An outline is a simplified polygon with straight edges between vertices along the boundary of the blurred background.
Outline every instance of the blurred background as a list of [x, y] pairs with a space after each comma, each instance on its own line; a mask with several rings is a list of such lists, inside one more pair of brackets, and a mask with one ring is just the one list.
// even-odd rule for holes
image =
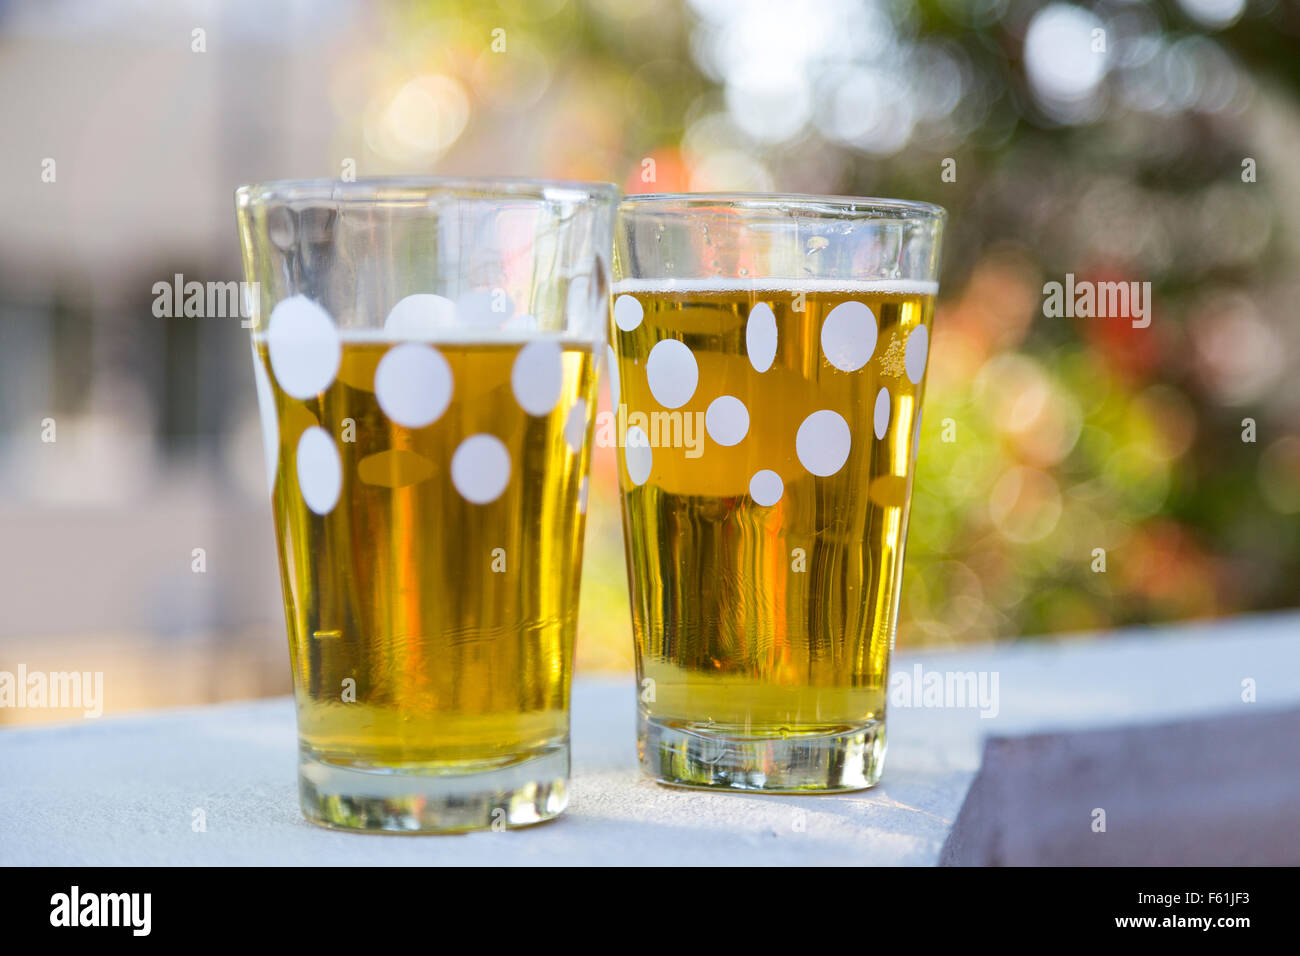
[[[105, 712], [284, 693], [291, 689], [247, 335], [237, 318], [156, 318], [155, 282], [241, 280], [231, 192], [239, 183], [271, 179], [425, 173], [541, 176], [616, 181], [627, 191], [758, 190], [891, 196], [939, 202], [950, 210], [897, 645], [947, 645], [1244, 613], [1300, 605], [1300, 322], [1300, 4], [1283, 0], [1112, 0], [1079, 4], [1028, 0], [822, 0], [810, 4], [732, 0], [390, 0], [0, 0], [0, 461], [0, 669], [105, 671]], [[612, 448], [596, 459], [578, 651], [579, 671], [630, 669], [632, 653]], [[1076, 279], [1151, 282], [1152, 320], [1045, 318], [1043, 283]], [[0, 722], [68, 719], [67, 711], [3, 708]]]

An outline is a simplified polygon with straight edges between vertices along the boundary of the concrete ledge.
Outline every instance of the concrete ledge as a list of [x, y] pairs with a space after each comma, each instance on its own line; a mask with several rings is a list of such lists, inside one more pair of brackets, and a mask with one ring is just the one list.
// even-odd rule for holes
[[1279, 713], [1230, 716], [1158, 726], [988, 740], [981, 768], [944, 847], [941, 862], [950, 865], [1300, 865], [1300, 710]]
[[[932, 865], [937, 863], [1296, 862], [1297, 729], [1300, 700], [1300, 614], [1287, 614], [1059, 642], [1031, 642], [953, 653], [899, 655], [895, 674], [997, 676], [996, 717], [971, 707], [925, 706], [923, 696], [896, 692], [889, 711], [890, 749], [882, 785], [863, 793], [817, 797], [744, 796], [671, 790], [643, 780], [636, 767], [633, 736], [635, 688], [631, 678], [577, 680], [573, 711], [574, 772], [569, 812], [553, 823], [521, 831], [407, 839], [327, 832], [305, 823], [296, 807], [294, 708], [286, 698], [0, 732], [0, 865], [317, 864], [321, 865], [546, 864]], [[1093, 834], [1091, 811], [1107, 810], [1107, 833]], [[1242, 681], [1254, 681], [1255, 702], [1244, 702]], [[194, 832], [195, 810], [202, 810], [207, 830]]]

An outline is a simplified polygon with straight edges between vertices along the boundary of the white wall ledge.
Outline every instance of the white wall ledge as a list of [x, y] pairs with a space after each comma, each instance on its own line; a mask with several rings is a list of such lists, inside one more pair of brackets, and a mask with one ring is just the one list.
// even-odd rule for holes
[[[636, 690], [630, 678], [577, 680], [573, 707], [574, 766], [569, 809], [558, 821], [524, 830], [450, 837], [391, 838], [319, 830], [300, 817], [296, 795], [296, 739], [292, 703], [279, 699], [0, 731], [0, 865], [293, 865], [544, 864], [931, 865], [939, 863], [1300, 862], [1300, 759], [1300, 656], [1300, 614], [1290, 613], [1116, 634], [1103, 640], [1032, 641], [959, 652], [898, 655], [895, 672], [997, 672], [999, 713], [985, 720], [976, 710], [891, 706], [885, 779], [871, 792], [810, 797], [719, 794], [663, 788], [640, 777], [632, 734]], [[1093, 809], [1107, 811], [1107, 832], [1092, 832]], [[206, 833], [190, 827], [196, 808], [204, 810]], [[1256, 702], [1242, 701], [1245, 679], [1255, 681]]]

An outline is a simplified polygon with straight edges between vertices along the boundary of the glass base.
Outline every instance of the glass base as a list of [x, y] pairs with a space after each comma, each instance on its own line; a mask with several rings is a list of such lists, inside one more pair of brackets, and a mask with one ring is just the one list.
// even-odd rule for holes
[[554, 818], [566, 808], [570, 758], [567, 738], [504, 766], [457, 768], [366, 769], [325, 761], [305, 745], [300, 746], [299, 775], [300, 806], [308, 821], [333, 829], [395, 833], [449, 833], [528, 826]]
[[878, 719], [830, 732], [781, 736], [756, 736], [727, 733], [712, 725], [661, 721], [641, 713], [638, 717], [638, 750], [643, 771], [659, 782], [675, 786], [753, 792], [791, 793], [840, 792], [869, 788], [880, 780], [886, 747], [884, 720]]

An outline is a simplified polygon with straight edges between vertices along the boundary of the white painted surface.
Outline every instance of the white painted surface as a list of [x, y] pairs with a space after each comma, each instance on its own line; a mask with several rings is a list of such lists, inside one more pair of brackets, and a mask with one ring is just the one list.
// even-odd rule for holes
[[[0, 864], [317, 864], [333, 866], [398, 864], [568, 864], [923, 865], [935, 863], [976, 771], [985, 736], [1152, 725], [1167, 721], [1277, 711], [1300, 706], [1300, 613], [1120, 634], [1104, 640], [1073, 638], [946, 653], [900, 655], [894, 671], [997, 671], [1000, 715], [982, 720], [976, 711], [894, 707], [889, 711], [890, 745], [883, 783], [869, 792], [815, 797], [729, 795], [667, 789], [640, 777], [633, 738], [634, 686], [631, 677], [578, 680], [574, 692], [574, 768], [570, 808], [559, 821], [524, 830], [453, 837], [385, 837], [324, 831], [306, 823], [297, 811], [293, 705], [281, 699], [0, 732]], [[1241, 701], [1241, 680], [1256, 680], [1257, 703]], [[194, 809], [206, 814], [207, 833], [191, 831]]]

